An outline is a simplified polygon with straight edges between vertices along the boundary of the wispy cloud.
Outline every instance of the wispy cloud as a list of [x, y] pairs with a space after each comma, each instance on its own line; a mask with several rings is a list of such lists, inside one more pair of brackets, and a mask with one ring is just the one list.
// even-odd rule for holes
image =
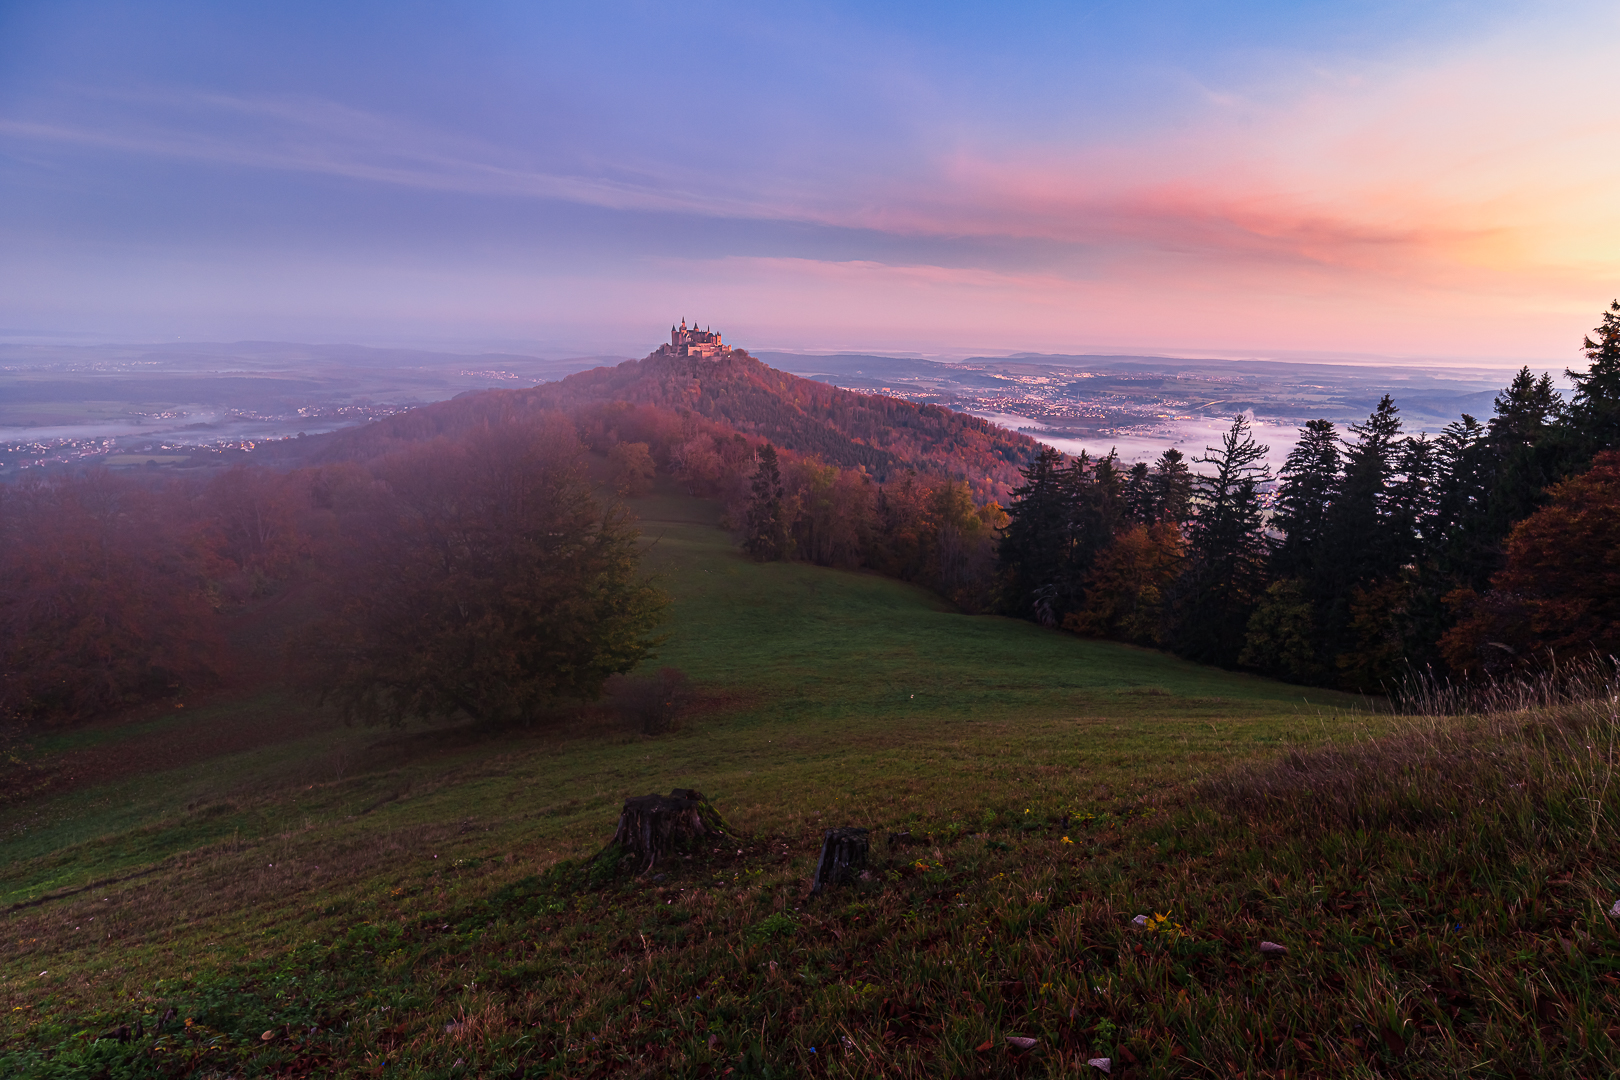
[[752, 217], [780, 216], [783, 211], [720, 192], [698, 190], [704, 177], [687, 187], [666, 175], [657, 180], [550, 171], [522, 165], [509, 149], [325, 100], [168, 94], [124, 98], [124, 103], [148, 106], [134, 117], [122, 116], [116, 124], [0, 117], [0, 135], [20, 140], [90, 147], [136, 155], [229, 166], [314, 174], [440, 192], [562, 200], [605, 208]]

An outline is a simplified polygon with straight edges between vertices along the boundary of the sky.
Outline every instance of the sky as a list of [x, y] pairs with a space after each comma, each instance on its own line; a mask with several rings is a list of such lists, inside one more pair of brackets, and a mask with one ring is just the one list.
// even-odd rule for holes
[[1034, 351], [1558, 365], [1577, 362], [1580, 341], [1620, 286], [1620, 5], [1352, 0], [1270, 3], [500, 3], [0, 0], [0, 337], [75, 340], [297, 340], [642, 355], [684, 316], [756, 350], [901, 352], [943, 357]]

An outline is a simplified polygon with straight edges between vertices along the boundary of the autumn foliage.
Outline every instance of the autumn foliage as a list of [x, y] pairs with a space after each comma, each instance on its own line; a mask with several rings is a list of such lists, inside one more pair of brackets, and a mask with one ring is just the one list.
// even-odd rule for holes
[[1601, 657], [1620, 656], [1620, 450], [1598, 454], [1590, 471], [1552, 487], [1550, 503], [1515, 526], [1508, 539], [1506, 567], [1491, 580], [1491, 588], [1481, 595], [1461, 590], [1450, 598], [1465, 614], [1441, 642], [1451, 667], [1462, 672], [1486, 672], [1545, 662], [1549, 656], [1574, 660], [1595, 653]]
[[99, 471], [68, 481], [0, 486], [0, 719], [35, 726], [78, 720], [216, 680], [224, 668], [224, 650], [215, 613], [219, 595], [212, 582], [234, 570], [213, 545], [214, 525], [182, 492], [155, 491]]

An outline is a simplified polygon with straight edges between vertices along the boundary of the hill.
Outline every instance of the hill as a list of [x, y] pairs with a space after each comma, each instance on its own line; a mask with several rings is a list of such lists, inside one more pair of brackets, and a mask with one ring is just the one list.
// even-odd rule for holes
[[481, 391], [412, 410], [360, 428], [306, 441], [283, 452], [316, 455], [318, 460], [364, 459], [398, 443], [458, 433], [494, 417], [521, 418], [556, 409], [578, 415], [641, 406], [697, 418], [843, 468], [859, 469], [883, 483], [909, 469], [928, 475], [968, 480], [983, 497], [1001, 497], [1021, 480], [1017, 471], [1040, 451], [1036, 440], [938, 405], [919, 405], [899, 398], [853, 392], [779, 371], [739, 350], [712, 360], [652, 354], [643, 359], [573, 374], [559, 381], [528, 389]]
[[[1074, 1076], [1105, 1057], [1113, 1076], [1612, 1075], [1620, 1058], [1612, 968], [1620, 939], [1608, 920], [1620, 785], [1611, 785], [1613, 723], [1575, 706], [1466, 728], [1435, 720], [1413, 730], [1346, 709], [1354, 700], [1192, 665], [1152, 652], [950, 610], [927, 592], [886, 578], [795, 563], [749, 563], [714, 524], [717, 509], [667, 482], [634, 506], [675, 605], [661, 662], [681, 666], [697, 683], [695, 703], [673, 734], [645, 737], [600, 709], [558, 730], [485, 733], [450, 727], [385, 738], [317, 725], [306, 704], [273, 693], [42, 742], [35, 751], [66, 764], [193, 742], [200, 731], [256, 732], [216, 755], [97, 779], [48, 801], [0, 810], [0, 1073], [9, 1076], [325, 1076], [491, 1077]], [[599, 852], [624, 796], [697, 786], [730, 818], [732, 834], [638, 878]], [[873, 829], [869, 876], [817, 898], [806, 896], [823, 828], [846, 823]]]

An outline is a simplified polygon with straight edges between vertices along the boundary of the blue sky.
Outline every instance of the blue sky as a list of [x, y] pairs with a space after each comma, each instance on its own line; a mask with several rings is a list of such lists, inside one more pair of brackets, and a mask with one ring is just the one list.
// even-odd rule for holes
[[241, 338], [523, 345], [549, 351], [640, 351], [682, 314], [721, 326], [740, 344], [769, 348], [961, 352], [1121, 350], [1212, 354], [1564, 359], [1620, 283], [1620, 131], [1606, 108], [1620, 62], [1615, 10], [1595, 5], [1413, 3], [858, 5], [110, 3], [0, 3], [0, 332], [110, 338]]

